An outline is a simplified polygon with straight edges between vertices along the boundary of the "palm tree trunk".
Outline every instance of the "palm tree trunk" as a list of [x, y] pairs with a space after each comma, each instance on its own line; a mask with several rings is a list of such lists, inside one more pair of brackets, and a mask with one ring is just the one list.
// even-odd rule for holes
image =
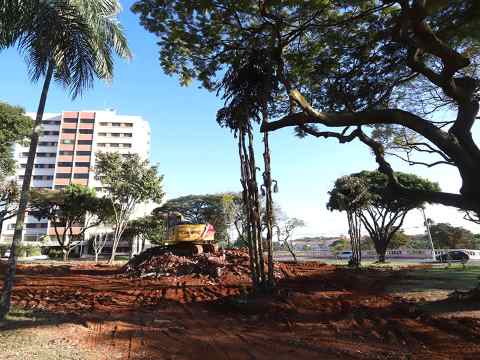
[[22, 187], [14, 234], [11, 247], [7, 270], [5, 275], [4, 282], [0, 299], [0, 320], [3, 320], [10, 309], [11, 303], [11, 292], [13, 287], [16, 271], [16, 262], [17, 264], [16, 249], [21, 242], [23, 237], [23, 229], [26, 209], [29, 201], [29, 193], [39, 135], [39, 132], [44, 113], [47, 96], [54, 69], [53, 63], [49, 63], [42, 90], [30, 143], [29, 151]]

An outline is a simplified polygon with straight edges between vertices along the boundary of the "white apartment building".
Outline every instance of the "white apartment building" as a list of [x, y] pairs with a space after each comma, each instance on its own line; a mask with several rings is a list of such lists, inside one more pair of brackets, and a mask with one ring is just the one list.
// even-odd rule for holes
[[[37, 188], [60, 189], [72, 183], [96, 188], [97, 192], [101, 192], [103, 186], [94, 173], [95, 153], [100, 152], [136, 153], [141, 157], [148, 160], [150, 156], [150, 128], [148, 122], [139, 116], [118, 115], [113, 109], [105, 111], [65, 111], [61, 113], [48, 113], [44, 115], [36, 155], [31, 187]], [[46, 219], [38, 220], [34, 216], [27, 215], [25, 220], [24, 241], [36, 241], [48, 235], [54, 235], [54, 231]], [[21, 187], [28, 155], [28, 148], [17, 144], [14, 149], [14, 156], [17, 163], [16, 178]], [[13, 236], [15, 223], [15, 218], [5, 221], [0, 238], [0, 242], [10, 242]], [[147, 204], [137, 210], [137, 216], [145, 215], [149, 209]], [[33, 118], [35, 114], [27, 114]]]

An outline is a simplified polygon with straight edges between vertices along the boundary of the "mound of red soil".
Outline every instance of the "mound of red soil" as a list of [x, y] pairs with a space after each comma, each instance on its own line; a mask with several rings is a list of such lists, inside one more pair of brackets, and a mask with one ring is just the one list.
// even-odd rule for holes
[[207, 253], [191, 256], [179, 256], [171, 253], [163, 248], [152, 248], [137, 256], [127, 263], [123, 268], [123, 273], [129, 276], [142, 278], [149, 277], [177, 276], [194, 275], [204, 275], [213, 278], [219, 278], [225, 275], [236, 275], [238, 276], [249, 275], [249, 259], [248, 252], [243, 249], [237, 249], [221, 250], [215, 253]]

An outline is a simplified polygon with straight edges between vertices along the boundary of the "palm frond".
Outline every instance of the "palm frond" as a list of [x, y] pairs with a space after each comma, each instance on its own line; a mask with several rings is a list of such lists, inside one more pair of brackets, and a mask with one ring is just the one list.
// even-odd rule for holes
[[[31, 80], [36, 81], [44, 75], [50, 62], [54, 65], [54, 77], [55, 81], [67, 88], [73, 98], [81, 95], [83, 91], [93, 86], [95, 77], [109, 81], [113, 78], [114, 54], [126, 60], [132, 57], [122, 28], [117, 19], [121, 6], [118, 0], [29, 0], [25, 1], [15, 0], [0, 0], [0, 5], [5, 4], [0, 11], [0, 48], [16, 45], [25, 58], [28, 67]], [[5, 27], [9, 24], [11, 32]], [[16, 13], [15, 21], [11, 20]]]

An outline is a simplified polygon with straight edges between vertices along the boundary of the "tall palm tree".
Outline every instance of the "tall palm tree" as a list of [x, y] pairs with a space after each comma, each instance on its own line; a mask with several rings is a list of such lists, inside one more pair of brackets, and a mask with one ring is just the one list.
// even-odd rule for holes
[[16, 260], [15, 251], [22, 238], [25, 212], [29, 199], [29, 191], [41, 123], [43, 116], [48, 92], [52, 79], [70, 91], [73, 99], [92, 86], [95, 78], [110, 80], [113, 74], [113, 54], [129, 59], [131, 55], [122, 28], [116, 17], [122, 8], [117, 0], [32, 0], [28, 1], [8, 0], [0, 0], [11, 8], [0, 11], [0, 24], [2, 23], [2, 18], [17, 14], [17, 21], [13, 23], [10, 17], [10, 30], [0, 25], [0, 46], [16, 46], [25, 57], [29, 70], [29, 75], [34, 82], [44, 77], [43, 85], [33, 130], [19, 203], [19, 207], [8, 267], [0, 300], [0, 321], [9, 312], [11, 295], [16, 269]]

